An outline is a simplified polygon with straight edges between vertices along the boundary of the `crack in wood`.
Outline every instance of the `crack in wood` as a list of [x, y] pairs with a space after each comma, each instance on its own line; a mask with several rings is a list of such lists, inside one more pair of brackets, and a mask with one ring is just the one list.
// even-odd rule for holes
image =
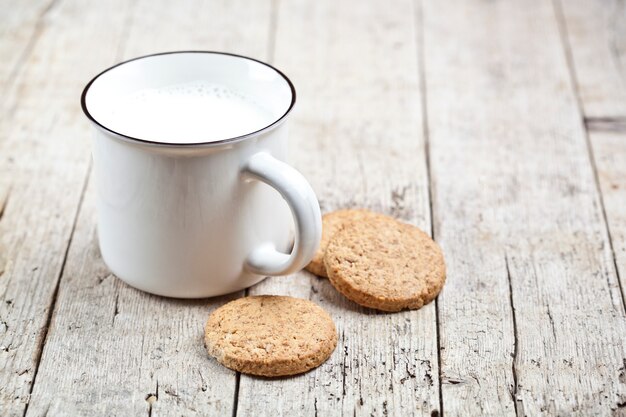
[[112, 319], [112, 326], [116, 325], [115, 324], [116, 317], [119, 315], [119, 293], [116, 293], [115, 297], [114, 306], [114, 311]]
[[[236, 372], [235, 383], [234, 397], [233, 408], [232, 417], [236, 417], [237, 416], [238, 408], [239, 392], [240, 386], [241, 374], [240, 372]], [[247, 295], [247, 289], [246, 291], [246, 297]]]
[[107, 273], [103, 275], [97, 276], [98, 284], [99, 285], [103, 284], [102, 283], [110, 278], [114, 278], [114, 275], [110, 273]]
[[621, 117], [584, 117], [583, 121], [588, 131], [599, 132], [611, 132], [622, 133], [626, 132], [626, 116]]
[[[233, 406], [232, 417], [236, 417], [238, 412], [238, 408], [239, 394], [241, 379], [241, 373], [237, 371], [236, 373], [235, 380], [235, 384]], [[249, 288], [246, 288], [243, 293], [243, 297], [248, 297], [249, 295]]]
[[411, 211], [407, 209], [405, 202], [407, 191], [412, 187], [409, 185], [405, 185], [403, 186], [397, 187], [391, 190], [390, 198], [393, 205], [392, 206], [390, 211], [393, 216], [399, 218], [405, 218], [410, 220]]
[[8, 322], [1, 317], [0, 318], [0, 333], [6, 333], [9, 329], [9, 327]]
[[346, 360], [348, 356], [348, 348], [346, 344], [345, 346], [345, 335], [343, 331], [342, 330], [341, 339], [342, 343], [344, 347], [344, 355], [342, 359], [342, 402], [345, 397], [346, 393]]
[[521, 405], [521, 399], [519, 402], [517, 398], [518, 392], [518, 378], [516, 364], [518, 357], [518, 333], [514, 301], [512, 281], [512, 277], [510, 272], [508, 256], [505, 254], [504, 258], [509, 289], [509, 301], [510, 303], [513, 327], [514, 344], [513, 349], [512, 365], [513, 386], [510, 392], [513, 403], [516, 416], [523, 415], [518, 408], [518, 404]]
[[201, 390], [202, 392], [206, 392], [208, 388], [208, 386], [200, 370], [198, 369], [197, 371], [200, 377], [201, 381]]
[[5, 210], [8, 205], [9, 200], [11, 193], [12, 188], [10, 186], [2, 198], [0, 198], [0, 219], [1, 221], [4, 215], [5, 211]]
[[547, 313], [551, 327], [552, 333], [555, 340], [555, 342], [557, 338], [556, 333], [554, 321], [549, 305], [546, 305], [547, 311]]
[[456, 385], [461, 384], [466, 382], [460, 379], [454, 379], [448, 378], [445, 382], [445, 383], [453, 385]]
[[[0, 222], [1, 222], [8, 204], [12, 189], [12, 187], [10, 186], [5, 189], [4, 195], [0, 195]], [[4, 274], [6, 266], [8, 262], [7, 250], [0, 240], [0, 277]], [[2, 236], [2, 230], [0, 227], [0, 239]]]
[[157, 378], [156, 383], [155, 393], [149, 393], [146, 395], [145, 400], [148, 404], [148, 417], [152, 417], [153, 405], [159, 398], [159, 383]]
[[164, 393], [170, 396], [178, 398], [179, 396], [178, 392], [170, 387], [164, 389]]

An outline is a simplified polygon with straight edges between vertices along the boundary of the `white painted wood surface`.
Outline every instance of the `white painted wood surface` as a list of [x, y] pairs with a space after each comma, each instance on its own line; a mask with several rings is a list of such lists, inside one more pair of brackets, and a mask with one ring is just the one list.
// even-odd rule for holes
[[[593, 150], [599, 183], [601, 188], [603, 201], [612, 244], [611, 249], [613, 253], [615, 264], [621, 283], [622, 297], [626, 288], [626, 129], [613, 131], [608, 127], [603, 131], [589, 131], [589, 137]], [[624, 364], [624, 377], [626, 381], [626, 364]], [[626, 387], [622, 387], [622, 392], [626, 397]]]
[[14, 2], [10, 0], [1, 0], [0, 5], [0, 26], [0, 54], [3, 58], [0, 64], [0, 92], [1, 96], [0, 103], [6, 100], [8, 86], [12, 85], [17, 74], [25, 60], [29, 56], [33, 46], [37, 41], [45, 26], [47, 17], [54, 7], [56, 0], [35, 0], [27, 2]]
[[587, 147], [582, 119], [570, 77], [552, 4], [540, 1], [517, 3], [459, 1], [430, 3], [424, 9], [426, 98], [429, 130], [435, 235], [441, 243], [449, 265], [448, 282], [439, 301], [441, 334], [444, 415], [609, 415], [623, 403], [624, 381], [618, 379], [626, 352], [626, 320]]
[[575, 73], [585, 116], [589, 118], [626, 118], [626, 3], [622, 0], [554, 0], [567, 37], [566, 52], [570, 53], [575, 66]]
[[[0, 17], [0, 227], [0, 416], [140, 415], [470, 415], [621, 415], [626, 413], [626, 323], [622, 290], [626, 273], [626, 191], [623, 78], [623, 2], [586, 0], [524, 3], [465, 1], [434, 2], [402, 0], [393, 4], [345, 2], [191, 0], [182, 2], [44, 0], [12, 3], [0, 1], [5, 11]], [[443, 245], [450, 277], [438, 302], [413, 313], [379, 314], [359, 308], [339, 295], [328, 283], [305, 272], [264, 281], [248, 292], [289, 294], [315, 300], [331, 313], [340, 331], [339, 347], [327, 363], [306, 375], [276, 380], [252, 378], [225, 369], [206, 356], [202, 343], [202, 326], [211, 309], [241, 294], [195, 301], [179, 301], [151, 296], [132, 289], [110, 275], [100, 259], [95, 238], [94, 189], [89, 177], [89, 128], [80, 111], [77, 98], [85, 82], [99, 70], [119, 60], [152, 52], [181, 49], [227, 50], [270, 61], [287, 72], [298, 88], [298, 106], [291, 122], [292, 162], [311, 180], [324, 211], [360, 205], [387, 213], [431, 231], [431, 203], [435, 238]]]

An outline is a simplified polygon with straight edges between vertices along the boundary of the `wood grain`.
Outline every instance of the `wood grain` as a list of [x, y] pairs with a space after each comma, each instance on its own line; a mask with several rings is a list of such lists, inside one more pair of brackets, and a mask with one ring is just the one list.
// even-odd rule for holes
[[[620, 278], [622, 297], [626, 288], [626, 165], [626, 132], [600, 131], [590, 131], [589, 136], [593, 149], [594, 157], [606, 215], [616, 269]], [[626, 395], [626, 387], [622, 386], [623, 394]], [[626, 365], [623, 373], [626, 375]]]
[[590, 118], [626, 118], [626, 3], [622, 0], [554, 0], [566, 39], [566, 52], [571, 55], [575, 70], [577, 85], [585, 117]]
[[209, 360], [203, 345], [203, 324], [211, 310], [237, 295], [206, 300], [191, 301], [168, 299], [149, 295], [129, 287], [109, 272], [99, 254], [95, 223], [95, 189], [91, 183], [85, 198], [69, 252], [49, 333], [26, 416], [52, 415], [57, 416], [95, 415], [119, 416], [140, 415], [223, 415], [231, 413], [235, 386], [235, 373]]
[[55, 5], [58, 0], [38, 0], [19, 2], [15, 2], [8, 0], [0, 0], [0, 7], [0, 29], [0, 96], [3, 104], [7, 99], [8, 92], [23, 64], [28, 58], [38, 40]]
[[[281, 2], [277, 15], [276, 52], [275, 63], [291, 77], [298, 91], [298, 105], [290, 126], [291, 161], [312, 183], [324, 211], [347, 207], [366, 207], [399, 217], [430, 231], [428, 185], [422, 129], [415, 9], [410, 1], [397, 2], [392, 8], [383, 3], [337, 2], [327, 0], [314, 2], [297, 1]], [[327, 363], [312, 372], [289, 379], [271, 381], [242, 375], [239, 388], [238, 415], [321, 415], [433, 415], [439, 412], [436, 318], [434, 302], [418, 311], [384, 314], [364, 309], [343, 298], [326, 280], [302, 272], [289, 277], [270, 278], [250, 290], [250, 294], [286, 294], [313, 300], [327, 310], [336, 322], [340, 337], [337, 349]]]
[[552, 5], [545, 2], [516, 3], [457, 1], [424, 3], [426, 84], [435, 233], [448, 259], [449, 279], [440, 298], [440, 313], [444, 411], [446, 415], [610, 415], [623, 401], [623, 379], [619, 380], [625, 357], [625, 315], [586, 144], [583, 125]]
[[[42, 28], [39, 39], [15, 76], [12, 92], [6, 99], [0, 130], [0, 177], [10, 190], [0, 224], [0, 242], [5, 265], [0, 280], [0, 318], [0, 414], [7, 416], [22, 416], [27, 405], [46, 333], [57, 284], [63, 265], [89, 163], [88, 145], [84, 121], [78, 110], [78, 98], [84, 81], [97, 70], [114, 59], [123, 26], [121, 21], [126, 11], [125, 3], [115, 2], [106, 4], [95, 3], [89, 8], [80, 7], [85, 3], [68, 1], [57, 6]], [[80, 19], [74, 18], [80, 8]]]
[[[95, 229], [93, 180], [90, 182], [69, 252], [52, 321], [27, 416], [48, 414], [57, 416], [94, 415], [226, 415], [232, 412], [236, 382], [235, 373], [210, 360], [203, 346], [203, 327], [210, 310], [239, 295], [194, 301], [175, 300], [148, 295], [127, 286], [108, 272], [99, 255]], [[127, 58], [159, 51], [188, 49], [227, 50], [261, 57], [266, 53], [269, 33], [270, 2], [249, 3], [226, 1], [175, 3], [162, 2], [156, 8], [154, 1], [138, 1], [128, 19], [122, 55]], [[244, 31], [236, 24], [241, 20], [251, 22]], [[155, 32], [155, 24], [168, 20], [168, 25]]]

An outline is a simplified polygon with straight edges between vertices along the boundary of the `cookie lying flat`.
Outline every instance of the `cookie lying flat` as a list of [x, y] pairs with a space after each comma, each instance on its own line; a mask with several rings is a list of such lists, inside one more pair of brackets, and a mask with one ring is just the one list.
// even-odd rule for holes
[[320, 307], [311, 301], [284, 296], [264, 296], [245, 297], [230, 302], [214, 311], [210, 316], [205, 327], [205, 343], [208, 353], [225, 366], [234, 370], [249, 374], [273, 377], [291, 375], [305, 372], [320, 365], [329, 358], [337, 343], [337, 335], [334, 323], [329, 315]]
[[324, 257], [325, 265], [331, 283], [338, 291], [351, 300], [363, 306], [385, 311], [399, 311], [405, 309], [417, 309], [436, 298], [445, 281], [445, 267], [443, 255], [438, 245], [425, 233], [416, 227], [386, 218], [377, 218], [358, 223], [351, 223], [335, 234], [329, 244]]
[[368, 219], [378, 217], [383, 215], [364, 209], [343, 209], [324, 214], [322, 218], [322, 235], [320, 244], [312, 260], [305, 268], [314, 274], [323, 277], [328, 277], [324, 264], [324, 256], [327, 246], [334, 235], [348, 224], [352, 222], [359, 222]]

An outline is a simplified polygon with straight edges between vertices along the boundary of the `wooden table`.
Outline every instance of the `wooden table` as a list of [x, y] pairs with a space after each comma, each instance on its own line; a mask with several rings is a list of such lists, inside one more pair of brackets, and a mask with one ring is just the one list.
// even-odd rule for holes
[[[626, 281], [626, 6], [619, 0], [438, 1], [280, 0], [166, 1], [0, 0], [0, 301], [0, 416], [164, 416], [219, 415], [260, 416], [409, 415], [446, 416], [626, 415], [626, 318], [624, 300]], [[345, 300], [327, 282], [306, 272], [267, 280], [249, 290], [249, 294], [288, 294], [313, 300], [330, 312], [338, 326], [339, 344], [329, 361], [309, 374], [278, 380], [254, 378], [225, 369], [208, 357], [202, 343], [203, 325], [210, 310], [243, 294], [193, 301], [166, 299], [139, 292], [112, 276], [103, 264], [97, 248], [88, 123], [79, 109], [79, 93], [90, 76], [120, 60], [153, 52], [185, 49], [225, 50], [272, 62], [294, 79], [299, 99], [291, 130], [291, 161], [312, 182], [324, 211], [347, 207], [366, 207], [398, 217], [432, 233], [447, 255], [448, 281], [437, 301], [417, 311], [380, 315]]]

